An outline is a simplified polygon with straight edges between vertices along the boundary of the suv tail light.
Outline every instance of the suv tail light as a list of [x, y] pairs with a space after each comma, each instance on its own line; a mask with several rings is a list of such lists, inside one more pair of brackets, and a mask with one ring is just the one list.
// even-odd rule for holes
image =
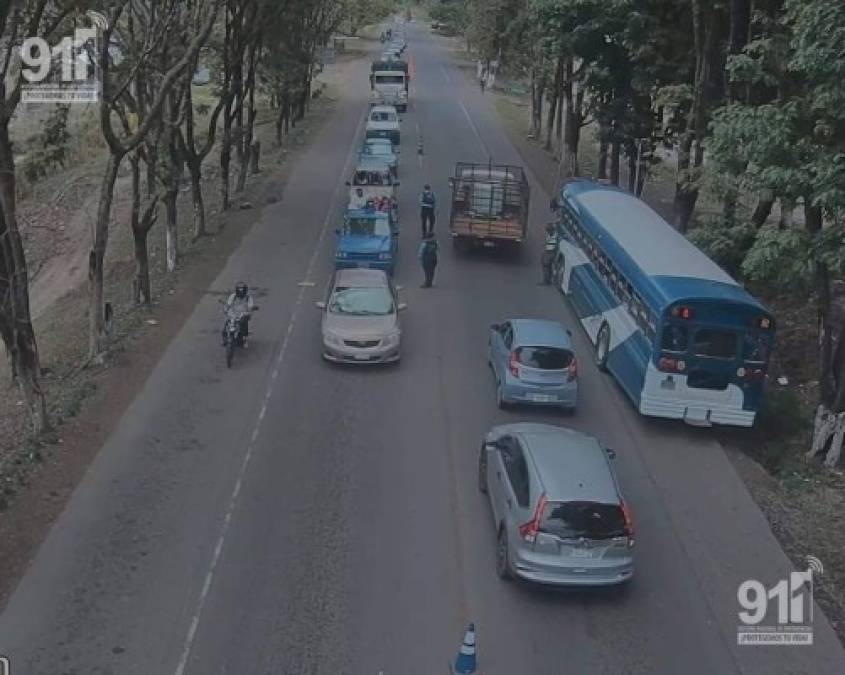
[[509, 369], [511, 374], [515, 377], [519, 378], [519, 364], [520, 366], [518, 355], [516, 351], [511, 351], [509, 358]]
[[539, 530], [540, 524], [547, 501], [544, 492], [539, 498], [532, 519], [518, 527], [519, 536], [528, 543], [534, 543]]
[[630, 510], [626, 503], [622, 500], [621, 506], [624, 522], [625, 533], [628, 538], [628, 546], [633, 547], [635, 542], [634, 533], [634, 528], [632, 515]]
[[577, 377], [578, 373], [577, 358], [573, 357], [568, 367], [568, 381], [574, 381]]

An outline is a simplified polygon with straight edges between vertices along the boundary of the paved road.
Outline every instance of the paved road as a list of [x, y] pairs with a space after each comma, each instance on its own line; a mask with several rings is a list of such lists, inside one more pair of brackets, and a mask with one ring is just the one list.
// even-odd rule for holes
[[[410, 38], [415, 63], [414, 108], [403, 117], [402, 206], [404, 217], [398, 276], [407, 303], [404, 359], [398, 367], [366, 371], [332, 367], [319, 360], [319, 313], [312, 307], [328, 277], [334, 225], [344, 204], [343, 184], [365, 111], [367, 64], [354, 65], [335, 118], [300, 162], [281, 203], [268, 206], [211, 289], [221, 291], [241, 277], [264, 290], [252, 350], [226, 372], [217, 340], [218, 308], [212, 296], [199, 305], [87, 474], [0, 618], [0, 652], [12, 656], [15, 675], [191, 675], [203, 673], [249, 675], [444, 674], [470, 618], [478, 623], [480, 659], [484, 675], [812, 673], [843, 673], [845, 657], [828, 623], [816, 612], [815, 647], [785, 649], [736, 647], [736, 586], [749, 577], [773, 585], [791, 567], [721, 448], [704, 432], [639, 418], [611, 381], [593, 369], [582, 332], [574, 332], [583, 363], [581, 407], [574, 416], [497, 410], [484, 352], [488, 323], [513, 315], [556, 317], [572, 324], [572, 313], [553, 289], [537, 287], [540, 228], [549, 199], [535, 182], [533, 195], [535, 235], [522, 256], [454, 255], [445, 238], [442, 207], [438, 226], [444, 251], [434, 290], [418, 289], [416, 191], [427, 180], [444, 201], [448, 173], [455, 160], [519, 161], [486, 100], [455, 66], [437, 39], [416, 28]], [[480, 437], [492, 424], [522, 419], [541, 420], [587, 429], [617, 451], [619, 476], [638, 523], [639, 575], [627, 593], [561, 593], [501, 582], [494, 573], [494, 533], [488, 509], [475, 487], [475, 464]], [[426, 143], [422, 159], [414, 153], [418, 128]]]

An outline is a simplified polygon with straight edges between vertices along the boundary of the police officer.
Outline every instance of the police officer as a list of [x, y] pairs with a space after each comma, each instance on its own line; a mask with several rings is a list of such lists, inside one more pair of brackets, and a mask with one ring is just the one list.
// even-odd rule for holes
[[436, 198], [429, 184], [426, 184], [420, 197], [422, 236], [424, 237], [429, 233], [433, 233], [435, 222], [435, 218]]
[[542, 285], [551, 285], [552, 267], [558, 246], [558, 238], [554, 223], [548, 223], [546, 226], [546, 232], [544, 244], [544, 248], [541, 259], [542, 271], [543, 276]]

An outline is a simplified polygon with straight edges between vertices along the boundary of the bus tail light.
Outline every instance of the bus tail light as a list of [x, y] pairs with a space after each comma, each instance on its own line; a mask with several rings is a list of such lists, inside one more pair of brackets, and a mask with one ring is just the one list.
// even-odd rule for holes
[[679, 373], [684, 372], [686, 368], [686, 364], [684, 360], [670, 357], [661, 357], [658, 362], [658, 369], [665, 372], [675, 372]]
[[573, 357], [568, 367], [568, 378], [567, 378], [569, 382], [574, 381], [577, 377], [578, 372], [577, 363], [577, 359]]
[[765, 376], [765, 371], [760, 368], [749, 368], [741, 367], [736, 370], [737, 377], [747, 382], [752, 382], [762, 380]]
[[690, 307], [684, 306], [680, 306], [672, 308], [672, 315], [685, 320], [689, 320], [693, 318], [693, 311]]

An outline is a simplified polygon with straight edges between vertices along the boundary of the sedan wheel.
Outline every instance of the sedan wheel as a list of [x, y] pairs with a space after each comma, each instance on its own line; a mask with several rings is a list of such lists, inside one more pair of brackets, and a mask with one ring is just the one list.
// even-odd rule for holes
[[508, 580], [512, 579], [512, 575], [508, 559], [508, 543], [506, 530], [503, 524], [500, 528], [497, 540], [496, 567], [498, 576], [504, 580]]

